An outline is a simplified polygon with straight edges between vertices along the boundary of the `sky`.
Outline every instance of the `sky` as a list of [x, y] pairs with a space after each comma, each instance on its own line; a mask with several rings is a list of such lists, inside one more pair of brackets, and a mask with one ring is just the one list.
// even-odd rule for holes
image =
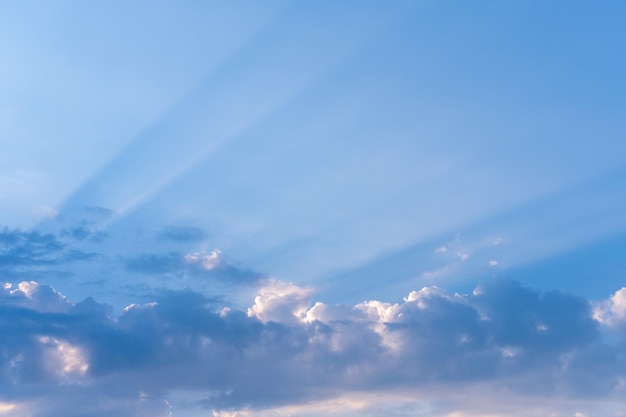
[[288, 1], [25, 1], [0, 6], [0, 417], [348, 417], [365, 416], [414, 417], [626, 417], [626, 76], [626, 1], [582, 1]]

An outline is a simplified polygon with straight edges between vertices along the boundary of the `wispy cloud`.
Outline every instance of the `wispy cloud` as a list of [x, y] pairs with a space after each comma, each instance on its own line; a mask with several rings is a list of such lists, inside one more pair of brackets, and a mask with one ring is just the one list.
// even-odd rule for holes
[[45, 234], [35, 231], [25, 231], [18, 229], [10, 229], [6, 227], [0, 230], [0, 262], [2, 269], [7, 270], [30, 268], [45, 266], [57, 265], [73, 261], [91, 259], [95, 254], [84, 252], [76, 248], [69, 245], [58, 238], [53, 234]]
[[196, 242], [201, 241], [207, 237], [207, 233], [203, 229], [199, 227], [189, 226], [169, 226], [162, 229], [158, 234], [158, 238], [164, 240], [169, 241], [186, 243], [189, 242]]

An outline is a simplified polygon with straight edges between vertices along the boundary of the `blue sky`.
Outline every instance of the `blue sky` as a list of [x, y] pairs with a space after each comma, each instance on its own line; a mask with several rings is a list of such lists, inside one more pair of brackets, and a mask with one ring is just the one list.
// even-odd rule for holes
[[624, 416], [626, 309], [626, 115], [625, 2], [614, 0], [596, 4], [580, 1], [248, 2], [25, 2], [3, 6], [0, 15], [0, 288], [0, 416], [174, 416], [178, 417], [313, 416]]

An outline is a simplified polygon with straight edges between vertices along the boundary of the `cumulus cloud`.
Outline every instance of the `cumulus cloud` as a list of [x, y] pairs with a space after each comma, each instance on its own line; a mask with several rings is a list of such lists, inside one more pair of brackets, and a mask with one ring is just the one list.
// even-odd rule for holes
[[[460, 415], [519, 415], [496, 401], [498, 397], [525, 398], [547, 405], [541, 409], [544, 413], [562, 409], [553, 399], [586, 398], [590, 401], [617, 401], [624, 396], [626, 372], [622, 347], [604, 343], [596, 313], [587, 300], [558, 292], [539, 292], [509, 281], [489, 281], [470, 294], [452, 294], [434, 286], [411, 292], [398, 303], [370, 300], [351, 306], [314, 302], [312, 289], [267, 279], [247, 311], [225, 306], [213, 299], [192, 291], [163, 291], [153, 302], [128, 306], [116, 317], [108, 307], [90, 299], [74, 304], [52, 288], [32, 282], [3, 285], [0, 298], [0, 373], [0, 401], [8, 412], [36, 417], [121, 415], [126, 416], [184, 416], [186, 408], [205, 408], [208, 415], [263, 415], [274, 409], [314, 416], [316, 409], [332, 416], [332, 403], [346, 416], [350, 407], [358, 414], [415, 415], [424, 398], [433, 415], [455, 415], [470, 395], [495, 397], [491, 410], [483, 404], [468, 405]], [[196, 392], [196, 399], [184, 401], [175, 393]], [[397, 408], [400, 400], [412, 404], [408, 409]], [[584, 406], [575, 411], [589, 413]]]
[[248, 316], [255, 317], [264, 322], [271, 321], [282, 323], [288, 323], [300, 321], [306, 316], [307, 310], [310, 305], [311, 294], [311, 290], [299, 287], [289, 283], [273, 280], [269, 280], [260, 290], [255, 299], [254, 305], [248, 309]]
[[626, 286], [617, 291], [607, 300], [597, 303], [594, 309], [594, 318], [600, 322], [611, 327], [624, 326], [626, 325]]

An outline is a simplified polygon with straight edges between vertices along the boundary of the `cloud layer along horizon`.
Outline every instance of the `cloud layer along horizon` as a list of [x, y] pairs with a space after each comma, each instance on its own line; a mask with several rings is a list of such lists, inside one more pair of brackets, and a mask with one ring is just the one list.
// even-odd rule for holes
[[110, 307], [89, 298], [75, 304], [51, 287], [34, 282], [4, 283], [0, 292], [0, 373], [0, 415], [10, 417], [188, 416], [197, 415], [232, 416], [320, 415], [463, 416], [584, 416], [599, 415], [615, 416], [626, 395], [626, 361], [623, 354], [626, 323], [626, 287], [615, 292], [609, 299], [595, 302], [556, 291], [540, 292], [513, 281], [493, 280], [479, 285], [471, 295], [452, 294], [434, 286], [411, 292], [399, 304], [373, 300], [354, 305], [332, 305], [313, 301], [313, 290], [277, 280], [265, 280], [247, 311], [222, 305], [222, 300], [191, 291], [164, 291], [149, 303], [129, 305], [117, 316]]

